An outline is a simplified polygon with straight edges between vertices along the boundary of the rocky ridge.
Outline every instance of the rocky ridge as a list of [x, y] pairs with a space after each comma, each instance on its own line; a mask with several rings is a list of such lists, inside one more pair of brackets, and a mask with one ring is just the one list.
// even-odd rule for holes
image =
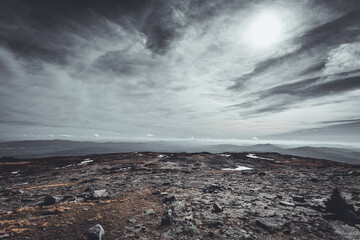
[[95, 233], [105, 239], [360, 239], [360, 187], [358, 183], [360, 179], [360, 166], [315, 159], [288, 156], [275, 153], [233, 153], [213, 154], [205, 153], [130, 153], [91, 155], [83, 157], [59, 157], [36, 159], [3, 158], [0, 162], [0, 239], [84, 239]]

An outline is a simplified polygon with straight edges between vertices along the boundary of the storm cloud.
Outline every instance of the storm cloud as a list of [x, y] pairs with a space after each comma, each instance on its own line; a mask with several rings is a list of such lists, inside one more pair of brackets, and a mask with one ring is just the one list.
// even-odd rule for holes
[[[141, 1], [65, 1], [7, 0], [2, 2], [0, 13], [0, 128], [1, 140], [20, 139], [26, 136], [42, 137], [50, 135], [56, 137], [67, 136], [84, 139], [153, 137], [170, 138], [250, 138], [327, 128], [337, 126], [345, 131], [336, 131], [345, 140], [351, 126], [358, 122], [360, 109], [360, 1], [294, 1], [281, 0], [243, 1], [199, 1], [191, 0], [181, 1], [163, 0]], [[258, 13], [269, 9], [277, 13], [284, 25], [282, 40], [267, 48], [255, 48], [246, 41], [247, 28]], [[353, 132], [360, 133], [359, 127], [353, 127]]]

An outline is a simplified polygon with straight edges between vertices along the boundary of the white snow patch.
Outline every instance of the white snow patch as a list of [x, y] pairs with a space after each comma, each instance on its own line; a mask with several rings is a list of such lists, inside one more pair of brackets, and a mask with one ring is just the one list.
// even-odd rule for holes
[[60, 168], [67, 168], [72, 166], [72, 164], [68, 165], [65, 166]]
[[274, 161], [274, 159], [269, 158], [259, 157], [254, 154], [250, 154], [250, 152], [247, 156], [246, 154], [247, 157], [257, 159], [261, 159], [270, 161]]
[[225, 157], [230, 157], [232, 155], [230, 154], [220, 154], [220, 156]]
[[252, 168], [247, 167], [243, 166], [239, 166], [236, 168], [223, 168], [222, 170], [237, 171], [251, 170]]
[[168, 156], [166, 155], [161, 154], [157, 156], [159, 157], [157, 158], [164, 158]]
[[13, 174], [14, 174], [14, 175], [19, 173], [19, 171], [14, 171], [10, 173]]
[[82, 162], [81, 162], [77, 165], [87, 165], [89, 163], [93, 162], [93, 160], [89, 158], [84, 159]]

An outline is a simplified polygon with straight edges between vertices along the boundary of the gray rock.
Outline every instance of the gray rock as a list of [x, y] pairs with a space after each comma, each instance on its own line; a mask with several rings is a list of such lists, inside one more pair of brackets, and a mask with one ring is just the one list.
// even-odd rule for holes
[[293, 201], [300, 202], [302, 203], [305, 202], [305, 198], [303, 196], [295, 195], [291, 198], [293, 198]]
[[285, 220], [277, 218], [261, 218], [256, 221], [256, 223], [257, 225], [262, 227], [268, 231], [271, 232], [273, 232], [280, 229], [287, 223]]
[[311, 178], [310, 180], [312, 181], [310, 182], [317, 183], [320, 181], [316, 178]]
[[176, 199], [174, 195], [168, 195], [168, 196], [164, 198], [163, 203], [166, 203], [164, 204], [169, 203], [170, 203], [174, 201], [176, 200], [174, 199]]
[[292, 207], [296, 206], [294, 205], [296, 204], [284, 201], [280, 201], [280, 203], [279, 201], [280, 205]]
[[156, 213], [153, 209], [149, 209], [145, 211], [144, 214], [145, 215], [155, 215]]
[[133, 227], [135, 228], [141, 228], [143, 226], [140, 224], [138, 224]]
[[199, 235], [202, 233], [194, 226], [190, 226], [192, 227], [185, 228], [185, 230], [183, 232], [188, 235], [193, 236]]
[[128, 222], [131, 223], [135, 223], [137, 221], [134, 219], [128, 219]]
[[223, 208], [221, 207], [216, 203], [214, 203], [213, 206], [213, 212], [215, 213], [219, 213], [223, 212]]
[[53, 196], [47, 195], [49, 196], [46, 196], [44, 200], [43, 205], [52, 205], [56, 203], [60, 202], [60, 198], [55, 196]]
[[10, 237], [10, 235], [8, 234], [2, 234], [4, 235], [0, 235], [0, 239], [5, 239]]
[[183, 211], [186, 207], [185, 204], [185, 202], [178, 202], [174, 204], [174, 211], [179, 212]]
[[344, 224], [334, 224], [333, 227], [335, 231], [335, 233], [339, 234], [341, 236], [345, 239], [349, 239], [353, 240], [360, 239], [360, 232], [357, 228]]
[[105, 234], [105, 232], [103, 228], [100, 224], [96, 224], [96, 225], [90, 228], [86, 231], [87, 240], [101, 240], [103, 235]]
[[222, 224], [220, 221], [216, 220], [210, 220], [208, 221], [207, 222], [207, 226], [210, 228], [217, 228], [223, 225]]
[[94, 190], [90, 198], [93, 199], [97, 199], [101, 198], [109, 196], [108, 195], [108, 191], [107, 193], [106, 189], [102, 189], [100, 190]]
[[239, 239], [243, 240], [245, 239], [247, 240], [254, 239], [253, 237], [249, 235], [246, 231], [241, 229], [229, 227], [229, 228], [223, 230], [223, 234], [227, 236], [222, 238], [227, 239]]
[[167, 213], [166, 212], [162, 218], [161, 222], [161, 226], [171, 226], [173, 224], [174, 220], [171, 213], [172, 213], [170, 209]]

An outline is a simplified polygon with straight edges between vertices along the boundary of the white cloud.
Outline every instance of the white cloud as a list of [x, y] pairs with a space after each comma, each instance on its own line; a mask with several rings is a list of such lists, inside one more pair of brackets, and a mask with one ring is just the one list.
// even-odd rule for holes
[[360, 42], [354, 42], [356, 43], [352, 43], [342, 44], [336, 48], [330, 51], [329, 54], [328, 60], [324, 69], [324, 72], [326, 75], [331, 74], [337, 74], [345, 72], [348, 72], [360, 69]]
[[95, 132], [94, 137], [99, 138], [100, 136], [100, 135], [96, 133]]
[[58, 136], [63, 137], [70, 138], [74, 136], [72, 135], [65, 134], [61, 134]]
[[149, 133], [145, 135], [148, 137], [153, 137], [154, 135]]

